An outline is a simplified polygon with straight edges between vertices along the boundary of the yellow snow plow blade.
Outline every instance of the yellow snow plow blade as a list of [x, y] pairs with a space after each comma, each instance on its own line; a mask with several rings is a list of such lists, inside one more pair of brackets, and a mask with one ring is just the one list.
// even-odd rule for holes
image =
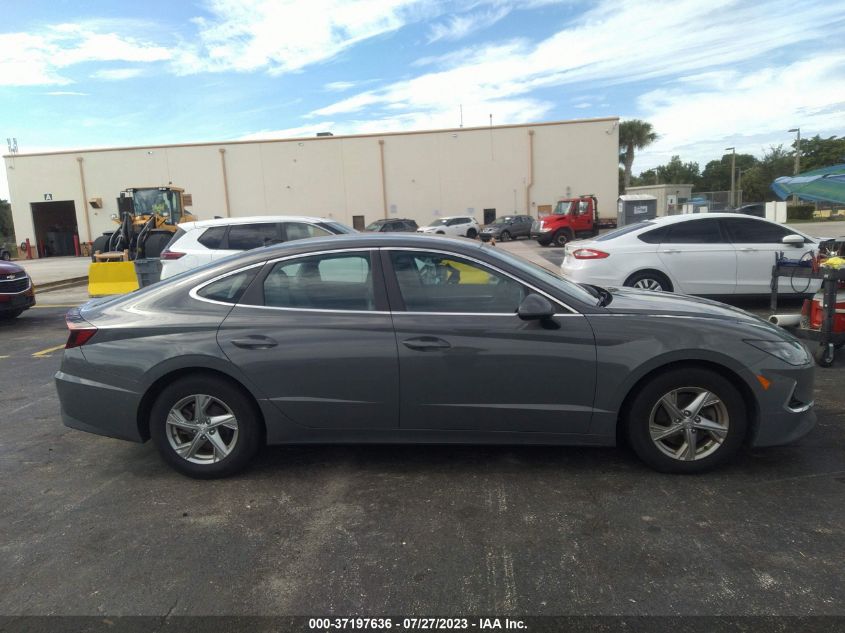
[[139, 288], [134, 262], [130, 261], [123, 261], [119, 262], [100, 262], [89, 264], [89, 275], [88, 292], [90, 297], [99, 297], [109, 295], [126, 294]]

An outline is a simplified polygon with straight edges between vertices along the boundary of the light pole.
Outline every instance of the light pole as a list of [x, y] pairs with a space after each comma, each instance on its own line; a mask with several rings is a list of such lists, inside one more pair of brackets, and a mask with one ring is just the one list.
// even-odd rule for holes
[[730, 203], [731, 209], [735, 208], [735, 178], [736, 176], [735, 159], [736, 156], [735, 147], [725, 148], [725, 151], [732, 151], [731, 166], [731, 184]]
[[[796, 127], [787, 131], [791, 133], [794, 132], [796, 133], [796, 143], [794, 163], [794, 176], [797, 176], [800, 172], [800, 144], [801, 142], [800, 127]], [[793, 194], [792, 201], [793, 205], [798, 205], [798, 198], [797, 194]]]

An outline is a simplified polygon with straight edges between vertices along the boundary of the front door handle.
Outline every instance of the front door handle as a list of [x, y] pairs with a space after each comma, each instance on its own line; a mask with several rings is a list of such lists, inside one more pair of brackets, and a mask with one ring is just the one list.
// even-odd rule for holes
[[755, 252], [758, 250], [757, 249], [749, 247], [745, 247], [738, 249], [742, 252]]
[[410, 338], [402, 341], [403, 345], [413, 350], [420, 351], [439, 350], [451, 348], [451, 345], [449, 342], [439, 338], [430, 336], [421, 336], [423, 337]]
[[230, 342], [237, 347], [245, 349], [267, 349], [276, 347], [278, 343], [273, 339], [265, 336], [255, 335], [251, 335], [244, 338], [238, 339], [234, 339]]
[[663, 252], [667, 254], [677, 254], [681, 252], [679, 249], [665, 249]]

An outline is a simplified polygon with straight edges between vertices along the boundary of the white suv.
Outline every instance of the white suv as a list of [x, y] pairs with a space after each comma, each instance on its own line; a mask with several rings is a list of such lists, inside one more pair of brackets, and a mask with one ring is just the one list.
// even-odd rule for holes
[[357, 232], [350, 227], [330, 219], [301, 216], [257, 216], [196, 221], [180, 224], [177, 231], [160, 255], [162, 263], [161, 279], [165, 279], [185, 271], [246, 250], [298, 239]]
[[418, 233], [445, 235], [455, 237], [460, 236], [476, 239], [480, 231], [480, 227], [477, 221], [472, 216], [450, 216], [436, 219], [427, 226], [416, 229]]

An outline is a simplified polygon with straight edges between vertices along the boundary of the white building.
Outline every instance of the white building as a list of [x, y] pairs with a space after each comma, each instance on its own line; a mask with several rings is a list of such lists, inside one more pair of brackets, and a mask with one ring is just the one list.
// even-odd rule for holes
[[301, 214], [327, 217], [359, 227], [382, 217], [414, 218], [421, 226], [440, 216], [471, 214], [482, 224], [501, 214], [524, 213], [534, 215], [564, 197], [591, 193], [598, 197], [600, 211], [614, 209], [618, 191], [618, 121], [617, 117], [560, 122], [349, 136], [328, 136], [274, 140], [131, 147], [9, 155], [5, 159], [17, 240], [41, 245], [50, 233], [54, 254], [72, 254], [72, 235], [87, 243], [112, 227], [119, 192], [129, 187], [176, 185], [192, 195], [192, 211], [202, 219], [231, 216]]

